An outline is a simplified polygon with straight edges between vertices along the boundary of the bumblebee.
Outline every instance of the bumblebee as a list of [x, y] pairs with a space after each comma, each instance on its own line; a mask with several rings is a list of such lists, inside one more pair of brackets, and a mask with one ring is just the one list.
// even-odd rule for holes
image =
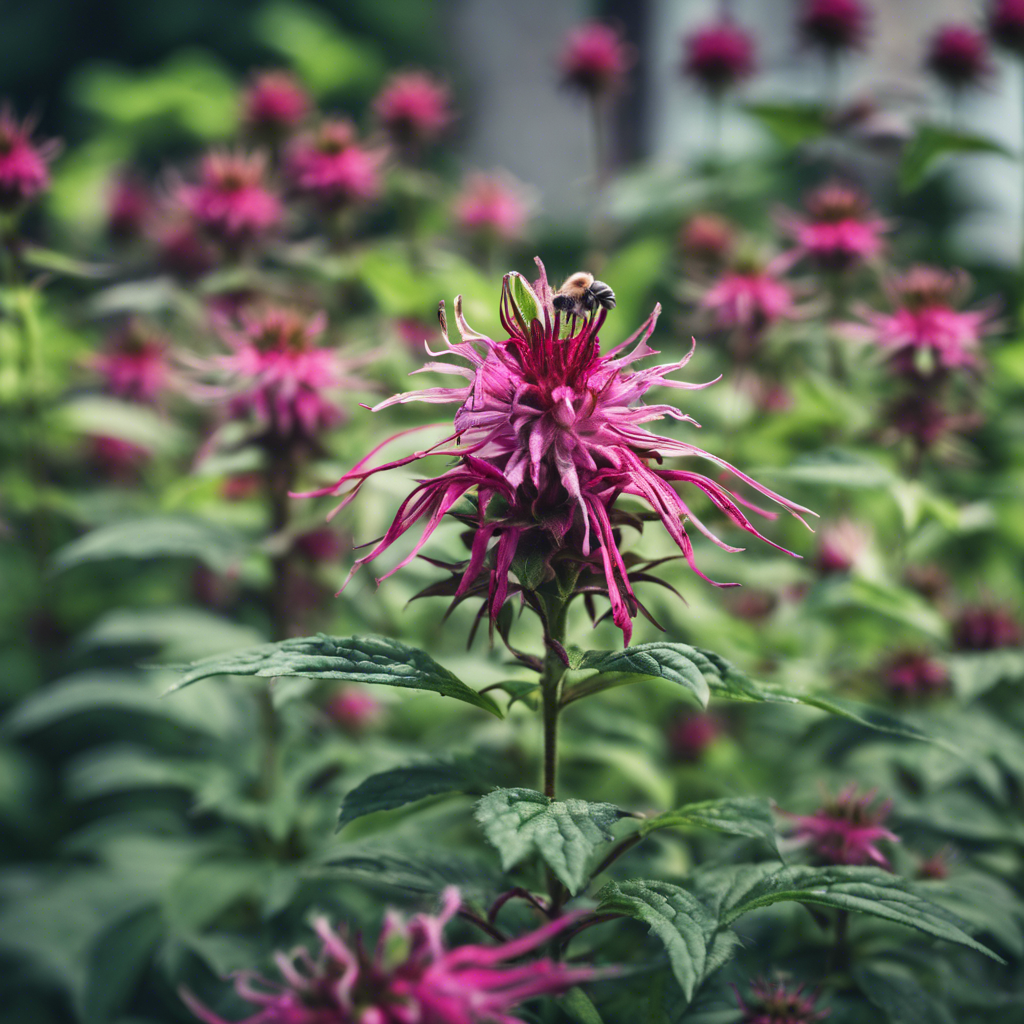
[[568, 315], [581, 317], [594, 312], [599, 307], [608, 311], [616, 306], [614, 291], [606, 283], [596, 280], [593, 275], [587, 272], [579, 271], [568, 277], [553, 297], [553, 305], [555, 309]]

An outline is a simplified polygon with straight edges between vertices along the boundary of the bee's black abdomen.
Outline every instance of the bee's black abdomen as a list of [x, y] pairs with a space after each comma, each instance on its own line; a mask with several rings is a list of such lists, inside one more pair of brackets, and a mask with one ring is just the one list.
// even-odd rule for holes
[[616, 301], [614, 293], [610, 286], [603, 282], [595, 280], [589, 290], [591, 296], [593, 301], [605, 309], [609, 310], [615, 307]]

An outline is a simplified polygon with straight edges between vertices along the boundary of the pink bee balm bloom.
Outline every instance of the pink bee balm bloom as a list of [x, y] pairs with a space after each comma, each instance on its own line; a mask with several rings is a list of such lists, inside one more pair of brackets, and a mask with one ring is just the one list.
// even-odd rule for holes
[[700, 307], [709, 313], [716, 328], [720, 330], [741, 330], [752, 336], [758, 335], [780, 320], [791, 318], [795, 311], [794, 297], [789, 285], [780, 279], [775, 268], [770, 264], [763, 267], [740, 267], [724, 272], [700, 299]]
[[958, 310], [955, 305], [962, 301], [969, 289], [969, 278], [962, 272], [952, 272], [919, 265], [891, 281], [887, 289], [895, 307], [892, 313], [862, 311], [861, 315], [868, 323], [872, 340], [891, 356], [898, 372], [917, 377], [927, 377], [941, 371], [977, 367], [982, 338], [995, 328], [991, 309]]
[[213, 358], [213, 366], [228, 378], [228, 383], [212, 393], [227, 398], [230, 414], [237, 418], [254, 418], [270, 436], [311, 440], [343, 419], [342, 409], [328, 396], [344, 388], [365, 387], [362, 382], [348, 374], [349, 367], [334, 349], [317, 346], [317, 340], [326, 328], [326, 317], [322, 313], [309, 318], [292, 310], [271, 308], [256, 314], [240, 313], [241, 330], [223, 321], [219, 324], [221, 336], [233, 350], [230, 354]]
[[712, 264], [718, 264], [725, 260], [731, 252], [735, 242], [735, 232], [731, 223], [724, 218], [712, 213], [701, 213], [693, 216], [682, 227], [679, 237], [679, 246], [684, 254], [696, 260]]
[[56, 142], [36, 143], [31, 139], [34, 123], [31, 118], [19, 123], [10, 107], [5, 105], [0, 111], [0, 210], [11, 211], [35, 199], [48, 187], [50, 179], [47, 163], [56, 154], [57, 146]]
[[327, 208], [333, 209], [371, 202], [379, 196], [382, 187], [381, 170], [386, 154], [383, 150], [366, 148], [357, 143], [354, 125], [346, 119], [331, 119], [322, 123], [314, 132], [296, 139], [289, 149], [286, 164], [287, 175], [297, 191]]
[[132, 175], [128, 174], [119, 177], [114, 181], [109, 192], [107, 210], [107, 228], [110, 235], [117, 240], [131, 240], [141, 237], [154, 207], [153, 198], [149, 189], [143, 181]]
[[870, 541], [870, 533], [864, 526], [849, 519], [843, 519], [827, 526], [822, 531], [817, 562], [819, 571], [824, 574], [847, 573], [863, 555]]
[[715, 715], [708, 713], [691, 713], [680, 718], [671, 726], [668, 737], [669, 750], [675, 759], [691, 763], [699, 762], [705, 751], [722, 733], [721, 721]]
[[874, 809], [870, 809], [875, 797], [874, 790], [858, 798], [856, 785], [852, 785], [812, 815], [792, 815], [795, 825], [792, 835], [806, 844], [819, 862], [828, 865], [868, 866], [873, 864], [891, 871], [891, 864], [875, 844], [882, 841], [897, 843], [900, 839], [881, 824], [891, 811], [891, 802], [886, 802]]
[[872, 212], [867, 197], [857, 190], [842, 184], [829, 183], [812, 192], [805, 201], [806, 216], [786, 215], [782, 225], [795, 240], [798, 255], [806, 256], [824, 270], [843, 271], [873, 259], [880, 254], [884, 246], [883, 236], [889, 224]]
[[153, 403], [169, 385], [168, 345], [166, 340], [134, 320], [110, 338], [103, 351], [97, 354], [92, 361], [93, 367], [102, 375], [107, 392], [130, 401]]
[[883, 667], [882, 680], [889, 693], [898, 699], [918, 699], [931, 697], [948, 689], [949, 685], [949, 676], [946, 667], [940, 662], [926, 654], [916, 651], [905, 651], [896, 655]]
[[696, 567], [687, 522], [727, 552], [740, 550], [722, 541], [693, 513], [674, 488], [679, 483], [693, 486], [735, 525], [767, 542], [741, 511], [740, 504], [762, 512], [709, 477], [694, 471], [662, 468], [663, 459], [678, 456], [708, 460], [798, 517], [811, 512], [771, 491], [717, 457], [693, 445], [651, 433], [642, 425], [665, 417], [694, 422], [672, 405], [644, 405], [643, 398], [654, 385], [687, 389], [705, 387], [669, 379], [669, 373], [685, 366], [694, 350], [677, 362], [640, 370], [633, 365], [656, 352], [647, 345], [660, 312], [659, 306], [634, 335], [602, 355], [598, 335], [608, 313], [602, 305], [583, 315], [557, 308], [541, 261], [536, 261], [541, 274], [533, 289], [519, 273], [504, 276], [499, 315], [506, 336], [493, 339], [474, 331], [463, 318], [461, 296], [456, 298], [455, 315], [462, 341], [449, 342], [443, 302], [440, 314], [445, 353], [462, 357], [469, 367], [434, 361], [421, 369], [462, 375], [466, 384], [397, 395], [375, 407], [374, 411], [410, 401], [457, 404], [453, 433], [430, 449], [369, 469], [368, 462], [391, 441], [382, 443], [323, 495], [350, 489], [339, 507], [345, 506], [372, 475], [437, 453], [459, 461], [438, 477], [420, 482], [404, 502], [382, 540], [352, 568], [372, 562], [420, 520], [428, 521], [412, 552], [381, 579], [411, 562], [458, 500], [475, 492], [472, 550], [455, 597], [469, 593], [482, 573], [486, 575], [489, 612], [495, 618], [508, 595], [508, 575], [521, 540], [548, 560], [546, 574], [556, 553], [585, 564], [602, 576], [615, 621], [628, 641], [639, 606], [617, 538], [614, 505], [620, 495], [632, 495], [649, 504], [698, 576], [713, 583]]
[[621, 88], [627, 71], [633, 61], [632, 52], [614, 27], [596, 21], [584, 23], [572, 29], [566, 37], [559, 59], [563, 82], [593, 96], [606, 95]]
[[[575, 915], [566, 915], [520, 937], [495, 946], [471, 945], [445, 948], [443, 930], [461, 908], [459, 891], [451, 886], [445, 891], [439, 916], [417, 915], [407, 922], [389, 911], [374, 951], [334, 930], [323, 916], [312, 922], [322, 946], [316, 958], [302, 947], [290, 954], [278, 953], [275, 959], [282, 981], [272, 981], [250, 971], [235, 975], [235, 990], [241, 998], [260, 1009], [241, 1024], [523, 1024], [509, 1012], [528, 1000], [561, 994], [576, 985], [599, 976], [597, 969], [540, 959], [510, 965], [506, 963], [533, 952], [575, 920]], [[228, 1024], [187, 992], [181, 992], [186, 1005], [206, 1024]]]
[[90, 438], [91, 455], [100, 472], [109, 479], [128, 481], [135, 479], [139, 469], [151, 456], [150, 450], [125, 439], [104, 435], [96, 435]]
[[218, 255], [211, 242], [203, 236], [197, 226], [188, 217], [177, 215], [163, 221], [154, 231], [154, 241], [160, 264], [168, 272], [178, 277], [190, 280], [201, 276], [216, 266]]
[[332, 697], [326, 709], [331, 719], [347, 732], [361, 733], [381, 718], [383, 711], [382, 705], [375, 697], [364, 689], [357, 687], [345, 687]]
[[395, 142], [402, 147], [415, 147], [435, 140], [453, 119], [450, 90], [446, 85], [425, 72], [413, 71], [393, 75], [373, 102], [373, 108], [378, 120]]
[[862, 47], [867, 33], [869, 11], [860, 0], [805, 0], [798, 20], [800, 33], [807, 42], [833, 54]]
[[755, 45], [752, 36], [730, 20], [725, 19], [700, 28], [684, 40], [684, 55], [683, 71], [709, 92], [713, 94], [720, 94], [752, 76], [755, 70]]
[[257, 131], [279, 134], [295, 128], [305, 119], [311, 105], [309, 96], [299, 81], [290, 72], [277, 70], [263, 72], [255, 76], [242, 97], [243, 120], [249, 127]]
[[954, 643], [959, 650], [980, 651], [1019, 646], [1022, 641], [1021, 627], [1015, 617], [999, 607], [983, 605], [964, 609], [960, 614], [954, 625]]
[[1024, 0], [996, 0], [990, 7], [988, 20], [989, 34], [998, 45], [1018, 56], [1024, 55]]
[[978, 84], [993, 72], [987, 39], [982, 32], [968, 24], [954, 24], [941, 27], [932, 38], [926, 60], [927, 67], [945, 84], [954, 90]]
[[234, 250], [263, 239], [280, 224], [283, 214], [280, 200], [266, 185], [266, 160], [261, 154], [211, 152], [203, 158], [199, 184], [182, 184], [178, 190], [178, 200], [194, 221], [210, 236], [228, 248]]
[[740, 1024], [814, 1024], [829, 1017], [830, 1010], [817, 1010], [818, 994], [805, 994], [803, 984], [790, 990], [780, 981], [755, 980], [751, 985], [747, 999], [742, 998], [737, 990], [736, 996], [742, 1015]]
[[503, 241], [513, 241], [521, 238], [528, 216], [528, 205], [523, 195], [521, 186], [506, 175], [478, 173], [467, 175], [460, 193], [455, 199], [454, 212], [456, 222], [465, 232], [481, 234]]

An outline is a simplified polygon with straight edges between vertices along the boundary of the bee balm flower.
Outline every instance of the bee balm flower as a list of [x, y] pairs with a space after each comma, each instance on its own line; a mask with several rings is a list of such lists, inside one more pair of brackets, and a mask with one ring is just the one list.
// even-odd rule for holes
[[992, 650], [1020, 645], [1022, 640], [1020, 625], [1012, 615], [997, 606], [982, 605], [967, 608], [962, 611], [954, 624], [953, 632], [955, 645], [959, 650], [976, 651]]
[[996, 0], [990, 7], [988, 24], [990, 36], [1001, 47], [1018, 56], [1024, 55], [1024, 0]]
[[255, 77], [242, 96], [243, 120], [254, 131], [272, 134], [280, 134], [295, 128], [305, 119], [310, 107], [310, 99], [303, 87], [292, 74], [281, 70], [262, 72]]
[[892, 696], [901, 700], [928, 698], [947, 690], [949, 686], [949, 675], [945, 666], [939, 661], [922, 652], [909, 650], [896, 655], [883, 667], [882, 680], [885, 687]]
[[377, 198], [381, 190], [381, 168], [385, 155], [383, 150], [372, 150], [357, 143], [353, 124], [343, 118], [324, 121], [313, 133], [295, 140], [287, 155], [287, 174], [297, 191], [311, 198], [324, 207], [334, 209], [369, 202]]
[[807, 42], [829, 53], [835, 54], [863, 46], [867, 30], [868, 10], [860, 0], [805, 0], [799, 18], [800, 33]]
[[714, 326], [721, 331], [740, 330], [753, 337], [759, 335], [776, 322], [792, 317], [795, 312], [794, 296], [790, 286], [778, 276], [779, 263], [771, 262], [763, 265], [756, 261], [749, 260], [741, 262], [723, 273], [700, 298], [700, 307], [709, 313]]
[[593, 96], [606, 95], [620, 88], [632, 60], [632, 54], [616, 29], [600, 22], [589, 22], [572, 29], [566, 38], [559, 60], [564, 82]]
[[169, 371], [166, 340], [134, 321], [112, 337], [102, 351], [93, 358], [93, 365], [102, 377], [107, 390], [112, 394], [125, 399], [145, 403], [153, 403], [169, 384]]
[[746, 1001], [736, 992], [737, 1002], [742, 1013], [741, 1024], [814, 1024], [829, 1017], [829, 1010], [817, 1010], [817, 995], [804, 994], [804, 985], [789, 990], [781, 981], [770, 982], [760, 980], [752, 982]]
[[456, 221], [464, 231], [506, 241], [513, 241], [521, 237], [528, 215], [528, 206], [517, 183], [499, 174], [476, 173], [467, 176], [461, 191], [455, 200], [454, 211]]
[[385, 130], [400, 147], [420, 146], [436, 139], [452, 120], [451, 99], [448, 87], [428, 74], [414, 71], [393, 75], [373, 102], [373, 108], [379, 121]]
[[972, 26], [964, 24], [942, 26], [932, 39], [926, 62], [928, 67], [941, 81], [952, 89], [959, 89], [978, 84], [993, 71], [987, 41], [984, 35]]
[[795, 826], [793, 836], [804, 841], [819, 862], [826, 865], [879, 866], [890, 870], [890, 863], [876, 845], [879, 841], [898, 842], [899, 838], [881, 824], [891, 811], [891, 802], [886, 802], [874, 809], [870, 808], [876, 794], [872, 791], [858, 798], [856, 786], [852, 785], [812, 815], [794, 816]]
[[31, 136], [34, 125], [30, 119], [19, 123], [10, 107], [5, 106], [0, 112], [0, 210], [12, 211], [35, 199], [48, 187], [50, 179], [47, 162], [56, 153], [57, 145], [53, 142], [41, 144], [34, 143]]
[[[459, 891], [451, 886], [444, 891], [442, 912], [437, 916], [417, 915], [407, 922], [390, 912], [373, 951], [335, 931], [323, 916], [312, 923], [322, 947], [315, 957], [302, 947], [289, 954], [278, 953], [275, 959], [282, 981], [272, 981], [250, 971], [235, 975], [235, 990], [241, 998], [259, 1008], [241, 1024], [515, 1024], [523, 1023], [509, 1012], [522, 1003], [539, 997], [557, 995], [598, 975], [596, 969], [540, 959], [509, 965], [504, 962], [530, 954], [576, 919], [568, 914], [520, 937], [495, 946], [467, 945], [445, 948], [442, 931], [460, 909]], [[181, 996], [197, 1018], [209, 1024], [229, 1024], [185, 991]]]
[[685, 53], [683, 71], [711, 94], [719, 95], [751, 76], [755, 70], [755, 45], [750, 35], [730, 20], [725, 19], [700, 28], [684, 40]]
[[795, 240], [798, 254], [806, 256], [824, 270], [843, 271], [875, 258], [883, 249], [883, 235], [889, 225], [872, 212], [867, 198], [857, 190], [842, 184], [829, 183], [812, 192], [805, 201], [806, 216], [787, 215], [783, 220], [783, 226]]
[[[390, 442], [382, 443], [323, 495], [349, 490], [338, 509], [346, 505], [373, 474], [436, 454], [459, 460], [440, 476], [420, 482], [402, 505], [382, 540], [352, 568], [372, 562], [421, 520], [427, 523], [412, 551], [384, 579], [416, 557], [447, 512], [469, 520], [474, 529], [469, 561], [462, 567], [457, 599], [472, 591], [483, 573], [491, 616], [495, 618], [508, 594], [508, 576], [520, 545], [541, 560], [543, 578], [554, 579], [553, 561], [559, 556], [589, 567], [602, 579], [615, 622], [628, 642], [639, 606], [616, 531], [626, 520], [614, 508], [619, 496], [629, 495], [649, 504], [696, 574], [712, 583], [696, 565], [686, 522], [726, 551], [738, 551], [711, 531], [676, 491], [676, 485], [692, 485], [736, 526], [769, 543], [741, 511], [741, 504], [772, 517], [708, 476], [695, 471], [662, 467], [666, 457], [695, 457], [712, 463], [799, 518], [810, 511], [767, 489], [716, 456], [693, 445], [651, 433], [643, 425], [664, 418], [695, 422], [672, 405], [644, 405], [645, 394], [654, 386], [694, 389], [706, 386], [673, 380], [668, 375], [686, 365], [694, 350], [676, 362], [639, 370], [635, 364], [656, 352], [647, 345], [660, 312], [659, 306], [633, 336], [601, 355], [599, 334], [614, 299], [603, 285], [604, 302], [563, 310], [568, 296], [553, 293], [539, 259], [540, 276], [533, 289], [518, 273], [505, 275], [499, 316], [506, 336], [493, 339], [475, 332], [463, 318], [461, 297], [456, 298], [455, 315], [462, 341], [449, 342], [443, 302], [440, 317], [446, 353], [461, 357], [469, 366], [433, 362], [421, 369], [461, 375], [466, 384], [396, 395], [375, 409], [413, 401], [457, 404], [453, 433], [431, 448], [370, 469], [367, 463]], [[474, 494], [472, 513], [454, 510], [461, 498]]]

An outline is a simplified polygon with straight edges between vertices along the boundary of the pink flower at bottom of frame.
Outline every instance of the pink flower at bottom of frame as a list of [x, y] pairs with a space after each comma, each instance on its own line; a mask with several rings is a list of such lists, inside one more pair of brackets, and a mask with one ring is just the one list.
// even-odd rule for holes
[[805, 993], [803, 984], [794, 988], [788, 987], [781, 981], [754, 980], [750, 986], [746, 1000], [736, 990], [736, 996], [742, 1015], [740, 1024], [814, 1024], [825, 1019], [830, 1015], [830, 1010], [817, 1010], [818, 995]]

